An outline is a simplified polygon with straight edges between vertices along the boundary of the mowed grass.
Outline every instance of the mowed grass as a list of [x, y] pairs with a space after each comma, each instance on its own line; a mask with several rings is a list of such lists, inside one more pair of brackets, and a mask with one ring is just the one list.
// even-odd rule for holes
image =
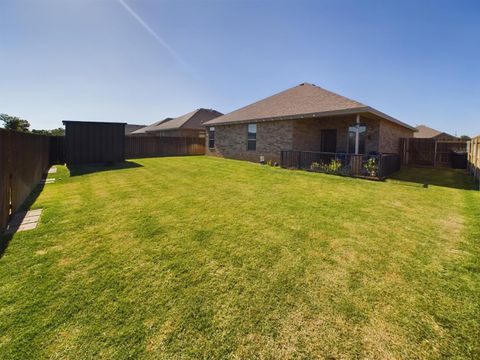
[[37, 230], [15, 234], [0, 259], [0, 359], [154, 358], [159, 359], [238, 358], [421, 359], [480, 358], [480, 195], [464, 171], [407, 169], [385, 183], [281, 169], [244, 162], [205, 157], [135, 159], [136, 167], [119, 168], [97, 167], [81, 168], [80, 175], [70, 177], [66, 168], [60, 167], [54, 184], [46, 185], [32, 207], [45, 209]]

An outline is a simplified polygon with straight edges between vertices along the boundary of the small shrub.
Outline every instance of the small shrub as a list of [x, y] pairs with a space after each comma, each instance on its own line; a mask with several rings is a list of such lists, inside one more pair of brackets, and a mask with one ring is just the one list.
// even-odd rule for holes
[[369, 175], [373, 177], [377, 176], [378, 168], [377, 160], [376, 159], [372, 157], [371, 159], [370, 157], [364, 165], [365, 170], [367, 171]]
[[312, 162], [310, 168], [311, 170], [315, 171], [319, 171], [336, 174], [342, 168], [342, 164], [340, 160], [334, 159], [332, 159], [330, 163], [326, 164], [325, 164], [321, 162]]
[[337, 173], [339, 172], [342, 166], [342, 164], [340, 160], [336, 159], [332, 159], [330, 163], [327, 168], [327, 172], [336, 174]]

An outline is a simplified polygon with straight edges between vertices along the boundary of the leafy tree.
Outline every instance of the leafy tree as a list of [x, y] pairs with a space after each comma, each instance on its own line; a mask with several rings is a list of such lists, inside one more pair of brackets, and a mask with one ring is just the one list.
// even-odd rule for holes
[[27, 132], [29, 131], [30, 123], [26, 120], [22, 119], [18, 117], [2, 113], [1, 115], [0, 113], [0, 119], [4, 124], [4, 128], [10, 130], [14, 130], [23, 132]]
[[470, 137], [466, 135], [462, 135], [461, 137], [460, 135], [460, 140], [464, 141], [468, 141], [472, 139]]
[[50, 135], [53, 136], [64, 136], [65, 134], [65, 129], [60, 127], [55, 129], [50, 130]]
[[42, 130], [34, 129], [33, 128], [32, 133], [43, 135], [54, 136], [63, 136], [65, 135], [65, 131], [62, 127], [50, 130]]
[[49, 130], [44, 130], [34, 129], [33, 128], [32, 133], [40, 135], [50, 135], [49, 132]]

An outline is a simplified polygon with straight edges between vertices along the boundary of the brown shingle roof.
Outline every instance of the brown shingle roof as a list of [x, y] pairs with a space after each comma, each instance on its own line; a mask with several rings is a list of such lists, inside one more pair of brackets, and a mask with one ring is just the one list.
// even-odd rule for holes
[[413, 130], [414, 128], [404, 123], [359, 102], [345, 97], [309, 83], [303, 83], [299, 85], [244, 107], [205, 123], [205, 125], [216, 125], [254, 121], [279, 120], [310, 116], [327, 116], [331, 115], [352, 113], [369, 112], [405, 127]]
[[424, 125], [420, 125], [416, 127], [417, 131], [414, 135], [415, 138], [433, 138], [441, 136], [444, 137], [449, 138], [456, 139], [456, 137], [447, 133], [439, 131]]
[[203, 125], [206, 121], [211, 120], [223, 114], [213, 109], [206, 109], [200, 108], [176, 118], [170, 120], [153, 126], [149, 126], [146, 132], [150, 132], [170, 130], [179, 129], [198, 129], [203, 130]]
[[129, 135], [135, 131], [140, 129], [146, 127], [146, 125], [142, 125], [130, 124], [127, 123], [125, 126], [125, 135]]
[[171, 120], [173, 118], [166, 118], [164, 119], [159, 121], [152, 124], [148, 126], [146, 126], [132, 132], [131, 131], [131, 135], [137, 135], [146, 134], [148, 130], [153, 128], [164, 122]]

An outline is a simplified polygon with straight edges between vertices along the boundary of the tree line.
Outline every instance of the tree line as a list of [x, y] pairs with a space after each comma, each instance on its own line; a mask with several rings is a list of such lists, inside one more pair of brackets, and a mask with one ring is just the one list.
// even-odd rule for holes
[[2, 121], [5, 129], [23, 132], [30, 132], [36, 134], [54, 136], [65, 136], [65, 131], [62, 127], [50, 130], [42, 130], [34, 129], [30, 130], [30, 124], [27, 120], [14, 116], [2, 113], [0, 116], [0, 121]]

